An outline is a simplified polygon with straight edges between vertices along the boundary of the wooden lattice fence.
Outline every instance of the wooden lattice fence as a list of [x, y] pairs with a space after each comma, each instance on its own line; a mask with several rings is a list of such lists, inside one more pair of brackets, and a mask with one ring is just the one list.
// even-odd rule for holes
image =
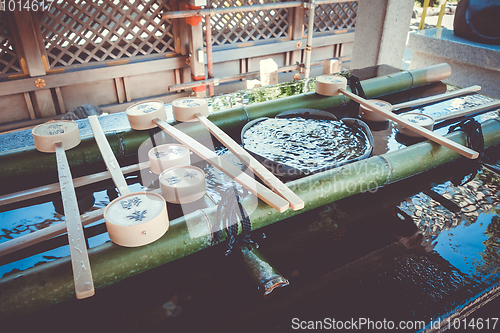
[[162, 19], [162, 13], [170, 9], [168, 1], [156, 0], [115, 0], [111, 1], [59, 0], [53, 4], [50, 10], [41, 12], [39, 18], [42, 34], [46, 49], [50, 67], [66, 66], [94, 62], [106, 61], [139, 56], [174, 52], [172, 28], [171, 22]]
[[0, 10], [0, 74], [16, 74], [22, 72], [22, 71], [17, 54], [14, 49], [14, 44], [13, 39], [10, 32], [9, 23], [6, 13]]
[[[224, 14], [216, 14], [211, 16], [212, 34], [213, 47], [236, 47], [238, 43], [247, 43], [251, 42], [258, 43], [265, 43], [271, 41], [290, 37], [289, 26], [290, 26], [289, 17], [290, 9], [286, 8], [281, 9], [261, 10], [242, 12], [236, 12]], [[214, 0], [209, 3], [211, 8], [246, 6], [259, 4], [267, 2], [260, 0]]]
[[[178, 0], [54, 0], [50, 7], [14, 12], [0, 12], [0, 124], [16, 129], [17, 122], [25, 121], [36, 124], [48, 117], [55, 117], [85, 103], [99, 105], [109, 112], [123, 111], [127, 106], [141, 99], [155, 97], [167, 103], [178, 97], [189, 94], [191, 90], [169, 89], [174, 85], [178, 87], [191, 82], [193, 77], [203, 77], [208, 66], [204, 61], [206, 42], [206, 25], [191, 27], [184, 18], [165, 18], [164, 13], [186, 10], [185, 6]], [[273, 58], [280, 68], [304, 63], [309, 10], [303, 6], [276, 8], [274, 0], [209, 0], [207, 8], [230, 8], [223, 13], [215, 11], [210, 12], [211, 26], [213, 75], [217, 78], [235, 78], [257, 72], [260, 60]], [[316, 62], [335, 57], [349, 57], [352, 49], [357, 7], [356, 0], [316, 6], [315, 11], [313, 51], [311, 60]], [[229, 89], [241, 89], [242, 81], [234, 81]], [[226, 88], [221, 85], [215, 88], [222, 94]], [[247, 6], [243, 11], [238, 11], [238, 6]]]
[[[323, 4], [315, 7], [314, 34], [316, 36], [322, 35], [342, 32], [346, 30], [350, 30], [355, 28], [356, 16], [358, 4], [356, 0], [352, 2], [346, 2], [327, 4]], [[305, 10], [305, 20], [304, 18], [305, 28], [304, 30], [307, 34], [309, 12]]]

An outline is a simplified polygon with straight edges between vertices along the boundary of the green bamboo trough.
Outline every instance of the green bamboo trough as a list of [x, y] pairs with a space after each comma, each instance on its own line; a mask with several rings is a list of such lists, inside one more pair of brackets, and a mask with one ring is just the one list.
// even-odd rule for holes
[[[296, 211], [290, 210], [280, 213], [261, 201], [254, 210], [247, 199], [242, 204], [251, 212], [250, 217], [253, 231], [278, 222], [286, 226], [286, 219], [293, 216], [356, 194], [382, 187], [460, 158], [459, 154], [441, 146], [426, 141], [411, 146], [312, 175], [287, 183], [288, 187], [305, 202], [304, 209]], [[206, 225], [215, 224], [217, 206], [213, 206], [193, 212], [171, 221], [169, 231], [158, 240], [142, 247], [130, 248], [121, 247], [109, 242], [89, 250], [89, 254], [95, 288], [100, 289], [159, 266], [187, 256], [211, 246], [213, 239]], [[0, 279], [0, 318], [6, 318], [24, 315], [75, 297], [70, 257], [55, 260]], [[311, 93], [239, 107], [211, 115], [210, 119], [218, 126], [224, 129], [240, 126], [250, 120], [264, 116], [269, 117], [290, 109], [305, 108], [325, 109], [344, 102], [345, 96], [324, 97]], [[407, 89], [443, 79], [449, 69], [448, 64], [435, 67], [399, 73], [362, 82], [366, 95], [370, 98]], [[55, 161], [28, 148], [23, 150], [7, 152], [0, 155], [0, 166], [3, 172], [1, 177], [17, 177], [26, 172], [48, 172], [54, 168]], [[118, 156], [134, 152], [147, 137], [142, 132], [126, 131], [115, 136], [111, 145]], [[74, 164], [84, 164], [99, 159], [99, 152], [90, 139], [82, 143], [83, 149], [67, 157]], [[482, 128], [486, 148], [500, 143], [500, 117], [484, 121]], [[462, 132], [454, 132], [445, 137], [461, 144], [466, 144], [466, 135]], [[36, 160], [31, 170], [19, 168], [20, 163], [27, 158]], [[199, 124], [192, 124], [187, 134], [195, 136]], [[92, 213], [99, 218], [102, 211]], [[438, 68], [439, 75], [431, 75]]]

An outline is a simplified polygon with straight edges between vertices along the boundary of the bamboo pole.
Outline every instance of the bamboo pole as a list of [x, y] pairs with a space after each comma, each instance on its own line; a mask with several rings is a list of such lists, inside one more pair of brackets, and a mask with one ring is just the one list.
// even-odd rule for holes
[[443, 17], [445, 14], [445, 10], [447, 2], [447, 0], [440, 0], [441, 5], [438, 20], [436, 26], [436, 28], [440, 28], [442, 24]]
[[[341, 96], [328, 97], [319, 95], [313, 92], [301, 94], [249, 105], [237, 107], [212, 114], [209, 119], [223, 130], [245, 125], [247, 121], [262, 117], [272, 117], [282, 112], [292, 109], [308, 108], [323, 109], [339, 105], [345, 101], [345, 97]], [[365, 80], [362, 83], [367, 98], [373, 98], [391, 93], [407, 90], [416, 87], [445, 79], [451, 74], [451, 67], [447, 64], [440, 64], [424, 68], [401, 72], [382, 77]], [[6, 189], [7, 184], [12, 184], [14, 179], [22, 179], [28, 176], [41, 176], [46, 173], [56, 171], [55, 157], [50, 155], [39, 152], [33, 146], [17, 150], [7, 151], [0, 153], [0, 181]], [[107, 139], [111, 146], [114, 153], [118, 158], [135, 154], [142, 143], [150, 138], [147, 132], [130, 130], [119, 133], [107, 135]], [[93, 137], [83, 138], [81, 144], [67, 152], [68, 160], [72, 168], [102, 161], [100, 153]], [[202, 124], [195, 124], [182, 131], [195, 138], [199, 138], [200, 133], [204, 133]]]
[[425, 19], [426, 17], [429, 4], [429, 0], [424, 0], [423, 10], [422, 12], [421, 19], [419, 25], [418, 30], [422, 30], [424, 28], [425, 24]]
[[[400, 150], [349, 164], [288, 183], [289, 187], [305, 200], [304, 212], [358, 193], [383, 186], [428, 170], [456, 159], [459, 155], [448, 149], [436, 150], [434, 145], [429, 142], [423, 142]], [[156, 242], [137, 248], [124, 248], [108, 242], [89, 251], [93, 269], [94, 282], [97, 289], [113, 284], [126, 278], [181, 258], [211, 246], [211, 237], [209, 233], [191, 239], [189, 226], [200, 228], [207, 225], [207, 219], [214, 221], [217, 207], [211, 207], [201, 211], [197, 211], [172, 221], [169, 232]], [[69, 258], [62, 258], [0, 279], [0, 317], [5, 318], [28, 313], [70, 299], [74, 291]], [[253, 230], [261, 228], [298, 214], [303, 211], [288, 210], [281, 214], [269, 206], [261, 202], [250, 216]], [[487, 147], [500, 143], [500, 119], [496, 118], [482, 123], [482, 129]], [[455, 132], [448, 135], [449, 139], [465, 143], [465, 133]], [[243, 205], [248, 205], [244, 199]]]

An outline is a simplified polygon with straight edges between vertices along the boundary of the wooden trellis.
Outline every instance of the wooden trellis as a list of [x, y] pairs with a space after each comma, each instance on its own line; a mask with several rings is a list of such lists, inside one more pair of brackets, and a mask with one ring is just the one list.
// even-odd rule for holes
[[[231, 45], [235, 46], [239, 43], [245, 43], [263, 41], [263, 42], [275, 39], [289, 38], [289, 13], [290, 9], [285, 8], [280, 9], [260, 10], [245, 12], [236, 12], [224, 14], [216, 14], [211, 16], [212, 34], [212, 38], [214, 49], [218, 46]], [[251, 0], [215, 0], [210, 3], [212, 8], [244, 6], [263, 3], [267, 1]]]
[[[315, 7], [314, 35], [321, 35], [335, 33], [343, 30], [355, 28], [356, 16], [358, 5], [357, 1], [347, 2], [327, 4], [320, 5]], [[306, 18], [304, 19], [305, 25], [304, 30], [307, 34], [308, 24], [308, 11], [305, 11]]]
[[0, 74], [17, 74], [22, 72], [22, 71], [17, 54], [14, 49], [14, 45], [13, 39], [9, 32], [9, 23], [6, 16], [5, 12], [0, 11]]
[[40, 12], [39, 19], [44, 42], [50, 67], [66, 66], [94, 62], [114, 60], [144, 55], [160, 54], [174, 52], [174, 47], [171, 21], [162, 20], [162, 13], [170, 9], [168, 1], [156, 0], [115, 0], [111, 1], [59, 0], [53, 4], [49, 11]]

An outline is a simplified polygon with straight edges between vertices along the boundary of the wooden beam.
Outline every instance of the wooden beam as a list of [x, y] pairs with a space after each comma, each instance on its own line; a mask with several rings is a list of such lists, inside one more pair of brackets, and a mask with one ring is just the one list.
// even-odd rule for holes
[[175, 80], [175, 84], [180, 84], [181, 82], [180, 73], [180, 69], [174, 69]]
[[[105, 67], [79, 71], [48, 75], [41, 77], [45, 82], [45, 89], [67, 86], [79, 83], [85, 83], [116, 78], [126, 76], [131, 76], [156, 72], [160, 69], [163, 70], [187, 67], [186, 62], [186, 57], [175, 57], [151, 61], [129, 64], [118, 66]], [[4, 82], [0, 82], [0, 96], [32, 91], [36, 89], [32, 78]]]
[[[32, 77], [45, 75], [46, 73], [44, 65], [42, 60], [42, 56], [37, 36], [31, 14], [29, 11], [13, 11], [15, 25], [19, 34], [20, 42], [23, 49], [23, 54], [28, 70], [29, 75]], [[35, 28], [39, 30], [39, 26]]]
[[123, 86], [125, 94], [125, 98], [127, 102], [130, 102], [132, 100], [131, 95], [129, 89], [128, 81], [128, 77], [126, 76], [124, 76], [123, 79]]
[[45, 46], [45, 43], [41, 32], [40, 25], [38, 18], [38, 13], [34, 11], [31, 11], [31, 19], [33, 23], [35, 36], [39, 50], [45, 70], [45, 71], [49, 71], [50, 69], [50, 64], [48, 63], [48, 59]]
[[36, 119], [36, 117], [32, 101], [31, 102], [31, 98], [28, 92], [24, 92], [24, 98], [25, 98], [29, 113], [31, 119]]
[[203, 28], [201, 22], [194, 26], [189, 25], [190, 39], [190, 53], [191, 55], [190, 64], [192, 76], [193, 75], [197, 77], [205, 76], [205, 67], [203, 39]]
[[120, 104], [124, 102], [125, 96], [124, 84], [123, 83], [122, 78], [114, 78], [116, 90], [118, 103]]
[[35, 108], [35, 112], [39, 118], [44, 118], [54, 116], [56, 115], [55, 105], [53, 100], [51, 91], [48, 89], [43, 89], [33, 92], [34, 96], [33, 101]]
[[[42, 49], [45, 47], [39, 43], [43, 42], [39, 40], [42, 35], [35, 30], [40, 29], [39, 24], [35, 24], [31, 12], [27, 11], [13, 11], [14, 23], [19, 35], [19, 45], [22, 49], [23, 58], [25, 61], [29, 76], [34, 77], [42, 76], [46, 75], [46, 66], [43, 61], [42, 56]], [[51, 92], [47, 89], [43, 90], [36, 90], [33, 79], [27, 79], [31, 81], [31, 91], [34, 91], [33, 100], [35, 113], [40, 117], [48, 117], [56, 115], [55, 107]]]
[[55, 90], [56, 95], [60, 110], [60, 111], [62, 114], [66, 113], [66, 110], [62, 94], [60, 87], [56, 87]]

